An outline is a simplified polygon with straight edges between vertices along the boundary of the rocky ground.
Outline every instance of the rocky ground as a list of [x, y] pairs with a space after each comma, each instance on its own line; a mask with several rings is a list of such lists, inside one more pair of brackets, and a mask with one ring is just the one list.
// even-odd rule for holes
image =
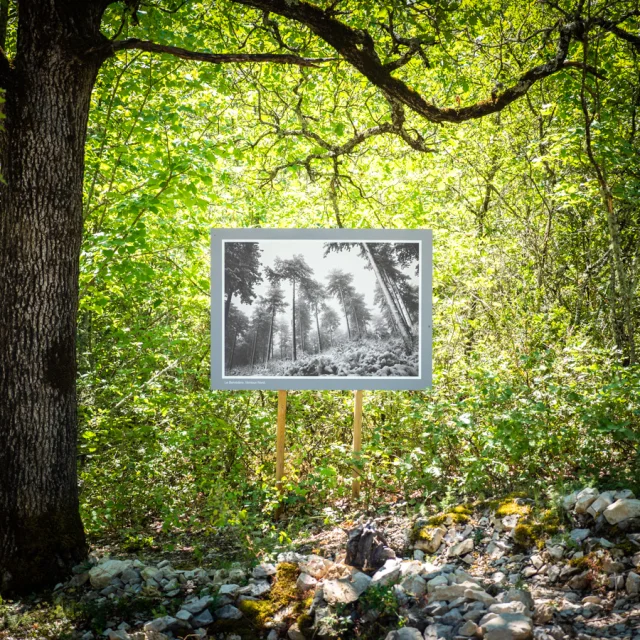
[[167, 559], [152, 565], [137, 560], [102, 557], [76, 568], [76, 574], [68, 583], [57, 586], [55, 594], [65, 616], [74, 601], [77, 623], [56, 634], [50, 629], [40, 637], [37, 628], [7, 624], [7, 617], [19, 615], [20, 602], [5, 606], [0, 612], [0, 638], [41, 637], [124, 640], [163, 640], [174, 638], [262, 639], [361, 638], [388, 640], [462, 640], [466, 638], [559, 640], [563, 638], [640, 638], [640, 502], [628, 491], [600, 493], [591, 487], [565, 497], [557, 509], [542, 509], [523, 497], [458, 506], [445, 513], [401, 523], [380, 519], [354, 526], [347, 535], [329, 535], [330, 542], [314, 554], [289, 551], [254, 567], [236, 565], [228, 569], [175, 569]]

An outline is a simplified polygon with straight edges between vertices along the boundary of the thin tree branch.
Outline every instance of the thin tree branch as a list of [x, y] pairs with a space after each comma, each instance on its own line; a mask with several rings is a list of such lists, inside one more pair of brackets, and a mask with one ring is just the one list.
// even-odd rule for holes
[[[316, 67], [322, 63], [332, 61], [336, 58], [306, 58], [291, 54], [263, 53], [231, 53], [217, 54], [188, 50], [180, 47], [132, 38], [131, 39], [110, 41], [106, 46], [111, 54], [123, 50], [140, 50], [152, 53], [168, 54], [183, 59], [219, 64], [228, 63], [270, 63], [287, 64], [305, 67]], [[98, 51], [94, 49], [86, 53], [94, 53]], [[100, 47], [103, 52], [105, 47]]]
[[595, 67], [591, 65], [586, 65], [582, 62], [578, 61], [565, 61], [563, 65], [564, 68], [571, 68], [584, 69], [588, 73], [602, 80], [606, 80], [607, 78], [606, 74]]
[[293, 160], [275, 167], [269, 172], [263, 184], [273, 181], [280, 172], [286, 169], [298, 166], [305, 166], [310, 179], [314, 181], [316, 174], [312, 167], [312, 162], [319, 160], [332, 160], [334, 169], [334, 176], [337, 175], [337, 160], [340, 156], [349, 155], [360, 145], [372, 137], [384, 135], [394, 135], [399, 137], [408, 145], [415, 150], [424, 153], [434, 152], [435, 148], [427, 145], [425, 139], [416, 131], [413, 136], [405, 127], [405, 116], [402, 104], [389, 100], [391, 108], [391, 121], [382, 123], [357, 132], [348, 140], [340, 145], [331, 144], [316, 133], [308, 129], [298, 106], [296, 110], [301, 124], [301, 129], [289, 130], [281, 129], [277, 124], [272, 125], [275, 135], [282, 137], [304, 137], [313, 141], [327, 151], [323, 153], [312, 153], [303, 158]]

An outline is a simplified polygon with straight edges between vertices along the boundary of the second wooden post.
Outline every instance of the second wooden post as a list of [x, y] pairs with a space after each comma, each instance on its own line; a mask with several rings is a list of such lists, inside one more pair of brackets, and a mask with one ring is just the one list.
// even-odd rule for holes
[[[362, 414], [363, 392], [361, 389], [354, 392], [354, 415], [353, 438], [353, 451], [355, 460], [359, 462], [362, 442]], [[357, 499], [360, 495], [360, 468], [355, 468], [352, 484], [352, 498]]]
[[285, 432], [286, 416], [287, 394], [287, 390], [278, 390], [278, 404], [276, 450], [276, 484], [278, 491], [283, 492], [282, 479], [284, 475], [285, 453]]

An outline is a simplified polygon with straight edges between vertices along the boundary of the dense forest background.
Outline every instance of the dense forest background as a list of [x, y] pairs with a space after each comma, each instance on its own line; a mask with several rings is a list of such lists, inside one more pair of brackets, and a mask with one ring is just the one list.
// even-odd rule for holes
[[[276, 393], [209, 391], [208, 231], [212, 226], [430, 228], [434, 233], [434, 388], [406, 393], [366, 392], [364, 401], [363, 502], [370, 505], [524, 488], [534, 492], [591, 482], [636, 487], [640, 476], [640, 376], [636, 363], [640, 158], [637, 141], [640, 71], [635, 42], [602, 30], [587, 46], [573, 41], [566, 69], [534, 84], [526, 95], [498, 113], [460, 124], [431, 124], [406, 112], [403, 136], [383, 125], [392, 119], [386, 98], [342, 61], [297, 68], [268, 65], [209, 65], [136, 51], [122, 51], [103, 66], [93, 98], [87, 152], [79, 330], [80, 472], [83, 521], [93, 538], [110, 535], [122, 538], [180, 530], [210, 532], [224, 526], [244, 528], [266, 539], [279, 534], [268, 516], [278, 503], [274, 482]], [[569, 9], [550, 3], [424, 3], [422, 21], [405, 24], [420, 52], [402, 72], [438, 105], [468, 104], [499, 90], [534, 62], [554, 56], [556, 21], [570, 19]], [[350, 492], [352, 394], [345, 392], [296, 392], [288, 396], [286, 514], [335, 519]], [[213, 32], [221, 43], [242, 41], [305, 50], [311, 36], [283, 21], [233, 19], [235, 6], [214, 20], [204, 5], [170, 14], [148, 5], [123, 36], [170, 40], [206, 49]], [[355, 3], [346, 19], [384, 33], [394, 14], [390, 7]], [[590, 2], [587, 11], [608, 19], [605, 3]], [[630, 11], [625, 28], [637, 28], [637, 13]], [[114, 8], [108, 19], [117, 30], [121, 16]]]

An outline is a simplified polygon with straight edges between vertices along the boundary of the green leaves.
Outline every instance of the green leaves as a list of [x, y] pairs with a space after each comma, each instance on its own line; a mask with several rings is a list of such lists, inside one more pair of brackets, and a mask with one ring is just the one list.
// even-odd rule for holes
[[[609, 234], [596, 178], [585, 156], [585, 129], [579, 101], [583, 70], [573, 67], [533, 87], [525, 98], [499, 114], [459, 126], [429, 124], [406, 111], [406, 129], [414, 140], [419, 134], [437, 151], [419, 155], [396, 138], [375, 136], [335, 160], [326, 146], [344, 145], [357, 133], [390, 121], [388, 100], [343, 61], [305, 70], [270, 66], [205, 65], [123, 51], [103, 67], [93, 99], [86, 154], [85, 235], [81, 264], [79, 355], [81, 414], [80, 458], [84, 519], [93, 533], [151, 526], [211, 532], [224, 525], [277, 541], [278, 533], [261, 515], [276, 508], [280, 499], [274, 485], [274, 394], [264, 393], [212, 393], [208, 391], [208, 320], [211, 303], [208, 296], [208, 230], [213, 226], [332, 227], [340, 220], [347, 227], [433, 228], [436, 245], [434, 277], [434, 390], [422, 393], [366, 394], [364, 450], [357, 461], [351, 453], [352, 406], [350, 393], [291, 393], [287, 426], [287, 508], [291, 514], [323, 513], [328, 522], [340, 522], [355, 467], [363, 474], [363, 501], [372, 506], [398, 499], [421, 502], [429, 495], [547, 486], [558, 478], [598, 477], [604, 467], [624, 483], [637, 480], [640, 384], [636, 369], [617, 367]], [[549, 5], [474, 1], [426, 3], [422, 13], [411, 3], [392, 3], [397, 34], [422, 41], [428, 64], [418, 56], [394, 72], [438, 106], [456, 107], [491, 98], [492, 91], [555, 53], [543, 30], [559, 18]], [[640, 190], [635, 107], [638, 93], [638, 63], [616, 39], [605, 37], [592, 64], [607, 72], [607, 81], [587, 77], [596, 154], [606, 167], [620, 218], [626, 264], [638, 263], [637, 203]], [[212, 51], [275, 51], [281, 45], [262, 15], [225, 0], [212, 13], [207, 3], [189, 3], [170, 15], [152, 6], [121, 34]], [[387, 28], [390, 6], [368, 2], [347, 5], [349, 25], [371, 30], [384, 61], [399, 57]], [[336, 53], [296, 24], [272, 16], [285, 43], [303, 55], [332, 56]], [[112, 35], [120, 27], [121, 11], [112, 5], [103, 30]]]

